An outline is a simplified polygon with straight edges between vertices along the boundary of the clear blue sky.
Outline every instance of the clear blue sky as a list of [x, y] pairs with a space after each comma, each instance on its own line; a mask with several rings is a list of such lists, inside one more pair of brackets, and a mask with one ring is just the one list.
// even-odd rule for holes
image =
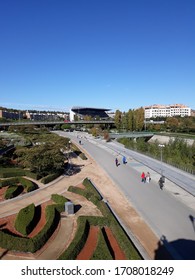
[[69, 108], [73, 106], [85, 106], [118, 109], [125, 111], [147, 105], [162, 104], [183, 103], [195, 110], [195, 0], [5, 0], [0, 2], [0, 106], [11, 108], [31, 109], [38, 108]]

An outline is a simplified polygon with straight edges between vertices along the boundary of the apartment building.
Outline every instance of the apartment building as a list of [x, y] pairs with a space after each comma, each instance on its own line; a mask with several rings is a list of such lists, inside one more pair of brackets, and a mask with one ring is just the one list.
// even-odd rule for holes
[[18, 120], [19, 118], [23, 118], [23, 116], [21, 112], [17, 112], [4, 110], [0, 109], [0, 118], [12, 119], [16, 119]]
[[155, 118], [160, 117], [167, 117], [180, 116], [182, 117], [187, 116], [191, 116], [191, 108], [188, 107], [182, 104], [164, 105], [160, 105], [154, 104], [156, 105], [146, 106], [144, 107], [145, 113], [145, 119]]

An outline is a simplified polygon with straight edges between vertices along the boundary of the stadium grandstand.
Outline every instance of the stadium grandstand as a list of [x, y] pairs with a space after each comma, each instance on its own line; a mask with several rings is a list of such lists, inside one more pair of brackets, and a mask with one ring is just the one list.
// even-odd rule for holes
[[80, 119], [84, 119], [86, 116], [90, 116], [93, 119], [105, 119], [109, 118], [108, 114], [106, 112], [110, 111], [111, 109], [98, 108], [84, 107], [72, 107], [70, 110], [70, 121], [74, 121], [76, 116]]

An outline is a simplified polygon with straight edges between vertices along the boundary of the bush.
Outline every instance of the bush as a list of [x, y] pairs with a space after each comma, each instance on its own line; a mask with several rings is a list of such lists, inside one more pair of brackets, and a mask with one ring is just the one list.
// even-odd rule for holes
[[1, 168], [0, 171], [0, 177], [3, 178], [14, 177], [21, 176], [25, 176], [25, 170], [17, 168]]
[[11, 179], [1, 180], [0, 181], [0, 188], [7, 186], [12, 185], [16, 183], [18, 183], [18, 178], [9, 178]]
[[107, 245], [107, 243], [104, 237], [102, 230], [101, 229], [98, 235], [98, 241], [97, 246], [95, 252], [94, 252], [92, 257], [91, 260], [113, 260], [113, 258], [109, 249]]
[[61, 195], [56, 194], [52, 194], [51, 198], [56, 204], [55, 206], [58, 212], [60, 213], [65, 211], [65, 205], [64, 207], [65, 202], [68, 202], [69, 200], [63, 196]]
[[84, 153], [80, 153], [79, 156], [81, 159], [86, 160], [87, 160], [87, 158], [85, 154]]
[[51, 236], [56, 229], [60, 220], [60, 215], [58, 211], [56, 209], [55, 205], [48, 205], [46, 208], [46, 223], [44, 227], [36, 236], [32, 238], [34, 246], [33, 252], [34, 252], [40, 249], [47, 241]]
[[21, 186], [15, 185], [9, 187], [8, 188], [5, 193], [4, 198], [7, 199], [11, 199], [15, 197], [20, 194], [23, 190], [22, 186], [20, 185]]
[[62, 260], [75, 260], [77, 256], [84, 246], [86, 242], [88, 236], [89, 230], [89, 223], [85, 217], [83, 217], [79, 216], [77, 222], [77, 231], [75, 236], [73, 240], [65, 252], [60, 255], [59, 259]]
[[23, 234], [27, 236], [32, 230], [33, 228], [33, 221], [35, 214], [35, 205], [33, 204], [31, 204], [26, 207], [21, 209], [18, 214], [16, 218], [15, 225], [16, 230]]
[[60, 176], [60, 173], [58, 172], [56, 173], [50, 174], [46, 176], [41, 179], [41, 183], [46, 184], [54, 180]]
[[42, 230], [34, 237], [33, 238], [19, 237], [14, 235], [8, 231], [4, 230], [0, 230], [0, 246], [9, 250], [13, 250], [25, 252], [29, 252], [33, 253], [40, 249], [47, 241], [51, 236], [57, 227], [59, 222], [60, 218], [59, 212], [56, 210], [55, 205], [48, 205], [46, 208], [46, 223]]
[[21, 183], [28, 193], [29, 192], [36, 190], [38, 188], [37, 184], [36, 184], [33, 182], [25, 178], [21, 177], [16, 177], [14, 178], [7, 179], [5, 180], [1, 180], [0, 183], [0, 188], [2, 187], [9, 186], [11, 187], [14, 183], [15, 187], [17, 183], [18, 184]]
[[68, 199], [61, 195], [56, 194], [52, 194], [51, 198], [55, 203], [59, 204], [63, 204], [64, 206], [65, 202], [70, 201]]

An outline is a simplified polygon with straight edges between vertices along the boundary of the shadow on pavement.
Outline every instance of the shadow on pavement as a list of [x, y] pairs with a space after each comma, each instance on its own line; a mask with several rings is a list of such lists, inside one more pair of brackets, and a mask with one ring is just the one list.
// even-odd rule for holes
[[163, 235], [159, 241], [158, 243], [158, 247], [155, 251], [155, 260], [195, 260], [195, 240], [179, 239], [169, 242], [168, 241], [164, 235]]

